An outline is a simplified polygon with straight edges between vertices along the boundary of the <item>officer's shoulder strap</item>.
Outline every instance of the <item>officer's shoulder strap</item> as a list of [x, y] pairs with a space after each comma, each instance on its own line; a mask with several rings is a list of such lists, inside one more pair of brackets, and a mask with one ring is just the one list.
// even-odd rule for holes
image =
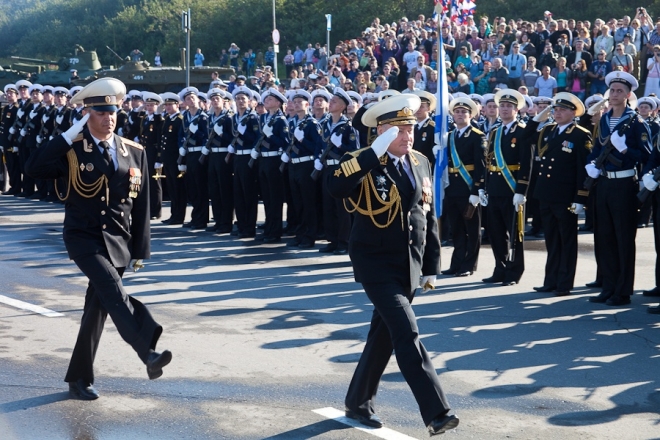
[[485, 133], [477, 128], [473, 126], [472, 125], [471, 129], [474, 133], [481, 136], [485, 136]]
[[142, 150], [144, 149], [142, 145], [126, 138], [122, 137], [120, 137], [122, 143], [130, 146], [137, 149]]
[[589, 130], [583, 127], [578, 124], [574, 124], [574, 129], [577, 130], [578, 130], [590, 135], [592, 133]]
[[72, 141], [72, 143], [78, 142], [83, 140], [84, 138], [83, 134], [81, 133], [80, 132]]
[[353, 157], [357, 157], [365, 151], [370, 149], [372, 147], [366, 147], [350, 152], [347, 153], [347, 154]]

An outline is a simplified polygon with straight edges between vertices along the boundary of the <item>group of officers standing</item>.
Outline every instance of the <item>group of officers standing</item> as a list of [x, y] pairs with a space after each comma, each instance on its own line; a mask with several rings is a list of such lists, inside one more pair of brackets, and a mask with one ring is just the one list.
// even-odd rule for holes
[[[594, 223], [598, 277], [589, 287], [602, 287], [602, 293], [590, 300], [615, 306], [629, 304], [633, 294], [638, 174], [644, 175], [638, 184], [654, 191], [657, 185], [651, 174], [659, 164], [652, 142], [657, 131], [648, 114], [637, 113], [630, 107], [638, 82], [626, 72], [612, 72], [606, 79], [609, 89], [607, 98], [592, 96], [585, 105], [573, 94], [562, 92], [551, 99], [527, 97], [510, 88], [482, 96], [457, 94], [450, 102], [450, 129], [447, 152], [449, 186], [445, 189], [443, 231], [451, 230], [454, 248], [449, 267], [441, 273], [448, 276], [469, 276], [476, 270], [483, 229], [487, 231], [495, 259], [494, 273], [483, 282], [516, 285], [524, 271], [524, 230], [528, 196], [535, 223], [542, 223], [548, 254], [543, 285], [534, 289], [564, 297], [572, 291], [577, 263], [577, 219], [587, 206]], [[321, 237], [329, 242], [319, 252], [347, 254], [353, 207], [330, 194], [326, 182], [340, 171], [341, 156], [370, 145], [376, 137], [375, 129], [362, 124], [362, 115], [374, 104], [399, 93], [391, 90], [362, 96], [336, 87], [332, 94], [322, 87], [314, 91], [266, 89], [262, 94], [240, 84], [230, 94], [220, 80], [206, 94], [191, 86], [177, 94], [130, 91], [117, 114], [116, 133], [145, 146], [150, 170], [150, 210], [152, 220], [162, 217], [163, 179], [171, 201], [171, 216], [162, 223], [275, 243], [286, 234], [295, 236], [286, 246], [312, 249]], [[61, 133], [82, 116], [80, 107], [69, 108], [67, 101], [81, 88], [48, 87], [23, 81], [4, 87], [9, 105], [3, 108], [0, 135], [12, 187], [6, 194], [54, 201], [59, 194], [51, 181], [33, 181], [21, 171], [30, 154], [48, 139]], [[437, 151], [434, 119], [435, 95], [415, 90], [422, 104], [415, 113], [414, 147], [434, 165]], [[262, 234], [257, 236], [257, 206], [260, 197], [267, 215]], [[191, 220], [185, 223], [187, 203], [192, 205]], [[660, 296], [660, 288], [645, 291], [646, 296]], [[283, 206], [287, 202], [286, 225], [283, 229]], [[215, 224], [210, 224], [209, 199]], [[654, 212], [658, 205], [655, 196], [651, 199]], [[383, 203], [387, 203], [387, 192], [381, 193]]]

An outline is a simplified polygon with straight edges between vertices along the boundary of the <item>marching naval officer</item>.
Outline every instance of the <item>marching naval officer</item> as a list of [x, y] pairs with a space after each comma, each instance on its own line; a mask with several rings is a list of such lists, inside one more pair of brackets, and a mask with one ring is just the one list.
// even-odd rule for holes
[[93, 363], [106, 318], [109, 314], [122, 338], [134, 349], [146, 367], [150, 380], [162, 376], [162, 368], [171, 361], [172, 355], [168, 350], [161, 353], [154, 351], [162, 329], [142, 303], [126, 293], [121, 279], [127, 265], [136, 270], [142, 266], [142, 260], [150, 256], [149, 200], [149, 177], [146, 153], [142, 146], [132, 141], [114, 135], [118, 101], [124, 96], [126, 89], [121, 81], [110, 78], [103, 78], [90, 83], [72, 99], [72, 104], [83, 103], [85, 115], [65, 132], [54, 138], [45, 146], [36, 150], [26, 165], [26, 171], [35, 178], [52, 179], [63, 177], [67, 181], [64, 227], [64, 242], [69, 256], [89, 280], [81, 326], [66, 377], [72, 397], [84, 400], [95, 400], [100, 396], [94, 387]]

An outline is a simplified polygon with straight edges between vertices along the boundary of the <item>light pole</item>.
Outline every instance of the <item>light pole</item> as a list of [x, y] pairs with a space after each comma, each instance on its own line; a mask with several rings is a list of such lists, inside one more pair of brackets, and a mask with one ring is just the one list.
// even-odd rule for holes
[[279, 33], [276, 26], [276, 19], [275, 0], [272, 1], [273, 9], [273, 38], [274, 48], [273, 46], [274, 54], [274, 64], [273, 66], [275, 79], [278, 79], [278, 63], [277, 59], [278, 59], [277, 55], [279, 51]]
[[187, 40], [186, 47], [185, 67], [186, 69], [186, 87], [190, 87], [190, 42], [191, 20], [191, 10], [186, 11], [182, 12], [182, 28], [186, 35]]
[[330, 41], [331, 21], [331, 14], [326, 14], [325, 17], [326, 17], [327, 31], [327, 47], [326, 52], [327, 50], [326, 56], [329, 61], [330, 58], [330, 50], [331, 52], [330, 45]]

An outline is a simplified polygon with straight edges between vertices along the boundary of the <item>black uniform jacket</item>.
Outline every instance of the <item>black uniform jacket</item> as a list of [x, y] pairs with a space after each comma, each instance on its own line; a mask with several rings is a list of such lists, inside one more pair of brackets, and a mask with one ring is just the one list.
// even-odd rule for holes
[[413, 148], [425, 155], [431, 164], [432, 168], [435, 166], [435, 157], [433, 153], [433, 148], [435, 145], [435, 121], [429, 117], [422, 123], [421, 127], [416, 123], [414, 126], [414, 141]]
[[473, 180], [473, 184], [471, 189], [458, 172], [453, 160], [451, 151], [448, 151], [449, 185], [445, 191], [446, 197], [464, 197], [467, 202], [469, 195], [478, 195], [479, 189], [484, 189], [485, 167], [485, 156], [487, 149], [487, 140], [484, 133], [478, 129], [469, 125], [457, 140], [455, 137], [455, 130], [448, 133], [448, 137], [454, 137], [454, 145], [458, 156]]
[[[145, 259], [150, 257], [149, 190], [148, 185], [149, 177], [145, 152], [142, 146], [132, 141], [114, 135], [117, 152], [118, 168], [109, 180], [107, 188], [103, 184], [96, 195], [89, 198], [82, 196], [70, 181], [70, 168], [71, 158], [67, 157], [70, 150], [74, 151], [77, 168], [74, 172], [83, 183], [89, 185], [99, 181], [107, 170], [104, 157], [86, 128], [70, 146], [62, 135], [58, 136], [32, 154], [26, 165], [26, 172], [34, 178], [49, 179], [63, 178], [71, 187], [65, 206], [64, 241], [70, 258], [107, 251], [114, 267], [126, 267], [132, 259]], [[136, 195], [129, 194], [132, 176], [134, 181], [139, 182]], [[57, 188], [65, 192], [67, 188]]]
[[511, 126], [508, 133], [504, 135], [504, 128], [501, 134], [501, 148], [504, 160], [509, 168], [514, 179], [512, 191], [502, 172], [496, 170], [495, 145], [498, 129], [493, 129], [489, 134], [489, 148], [486, 163], [487, 168], [486, 177], [487, 182], [486, 187], [490, 196], [501, 197], [507, 197], [515, 193], [526, 195], [530, 180], [532, 159], [532, 145], [528, 138], [529, 130], [525, 130], [525, 124], [515, 121]]
[[[416, 184], [413, 193], [401, 194], [400, 207], [395, 203], [387, 210], [386, 205], [391, 204], [402, 187], [400, 179], [407, 179], [407, 175], [400, 175], [391, 158], [386, 153], [380, 160], [370, 147], [343, 155], [338, 170], [328, 177], [328, 189], [335, 198], [350, 198], [344, 202], [351, 211], [355, 203], [359, 204], [355, 213], [349, 243], [349, 251], [356, 281], [363, 283], [398, 282], [412, 290], [418, 286], [420, 275], [434, 275], [440, 272], [440, 247], [437, 224], [433, 208], [432, 170], [428, 161], [424, 155], [414, 150], [407, 156]], [[373, 216], [368, 215], [370, 205]], [[390, 224], [385, 227], [378, 227], [388, 223], [390, 219]]]

